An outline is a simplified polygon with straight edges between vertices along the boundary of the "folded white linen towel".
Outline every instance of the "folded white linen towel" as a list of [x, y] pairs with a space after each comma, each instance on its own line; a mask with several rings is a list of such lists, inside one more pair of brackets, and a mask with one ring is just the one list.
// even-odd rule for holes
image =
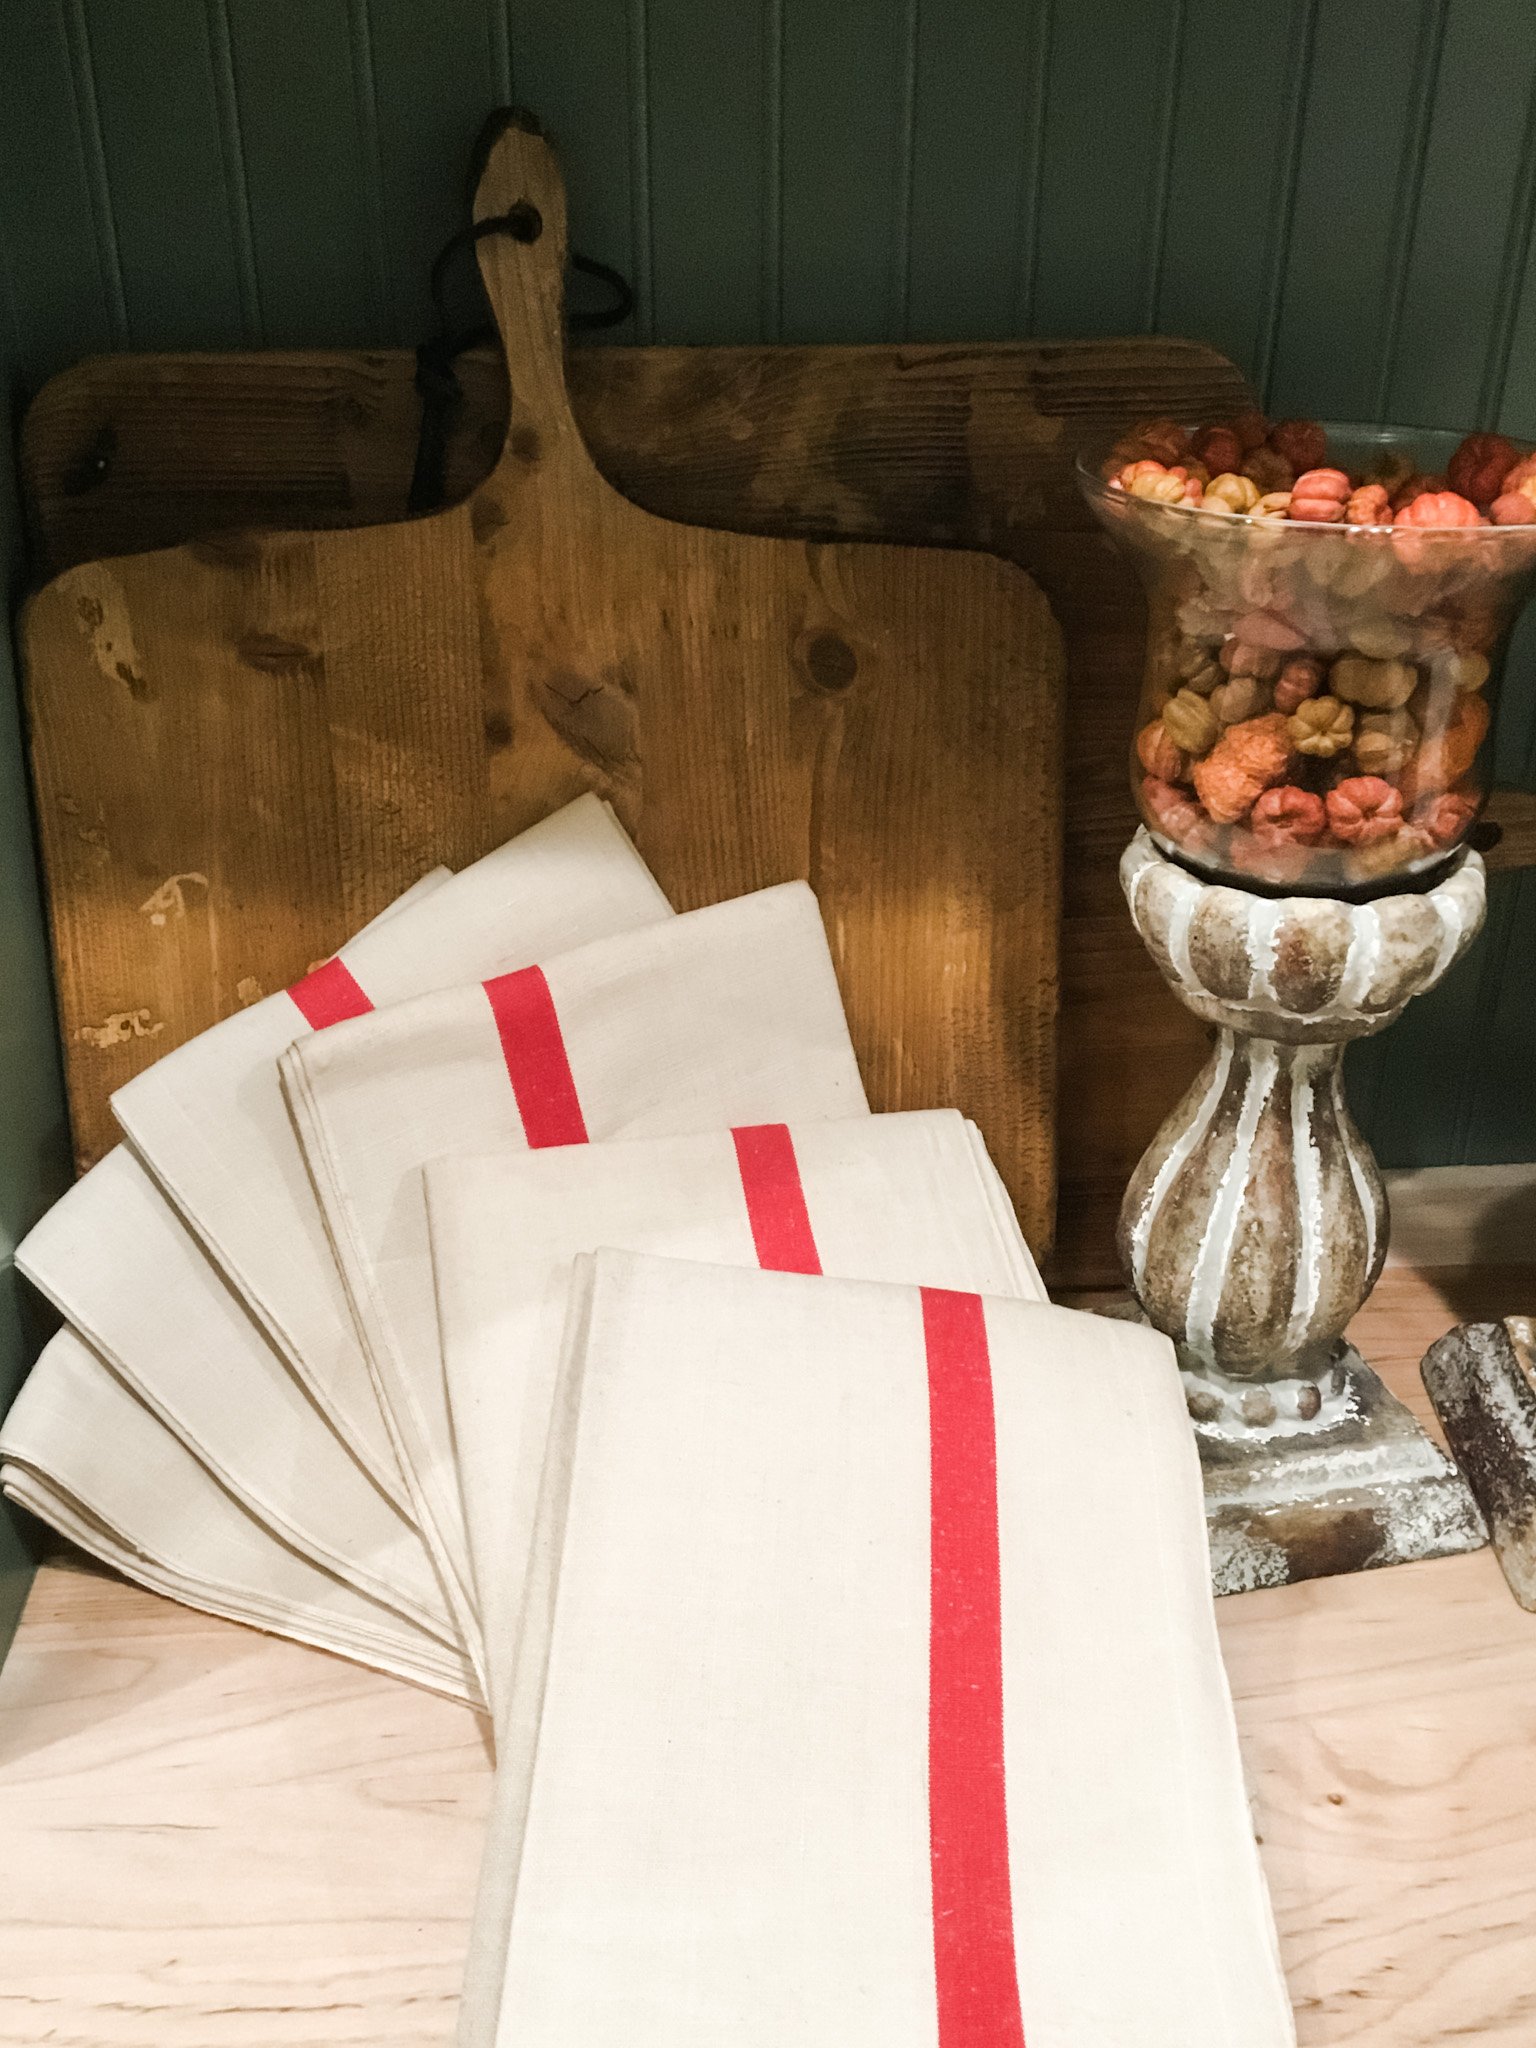
[[141, 1401], [278, 1540], [444, 1641], [459, 1641], [436, 1570], [417, 1529], [366, 1471], [240, 1301], [127, 1145], [119, 1145], [75, 1184], [21, 1242], [15, 1262]]
[[122, 1575], [185, 1605], [333, 1652], [467, 1703], [479, 1704], [479, 1689], [462, 1652], [416, 1627], [281, 1543], [252, 1517], [117, 1379], [77, 1333], [65, 1328], [49, 1340], [0, 1429], [0, 1482], [5, 1493]]
[[805, 883], [786, 884], [591, 944], [535, 967], [383, 1009], [296, 1043], [279, 1063], [282, 1081], [381, 1399], [392, 1424], [414, 1508], [474, 1647], [476, 1619], [438, 1335], [421, 1168], [434, 1156], [493, 1143], [539, 1149], [616, 1136], [695, 1131], [786, 1116], [809, 1121], [863, 1112], [865, 1104], [817, 903]]
[[965, 1293], [696, 1266], [604, 1251], [577, 1269], [563, 1385], [541, 1507], [542, 1554], [559, 1565], [524, 1622], [513, 1724], [537, 1727], [527, 1778], [497, 2040], [523, 2048], [715, 2048], [722, 2041], [828, 2048], [1289, 2048], [1294, 2039], [1215, 1633], [1199, 1470], [1171, 1348], [1152, 1332], [1062, 1309]]
[[301, 1380], [380, 1485], [404, 1508], [409, 1501], [352, 1324], [277, 1082], [274, 1061], [297, 1036], [426, 990], [515, 967], [589, 940], [672, 916], [669, 906], [605, 804], [585, 796], [369, 928], [291, 990], [268, 996], [173, 1051], [113, 1096], [113, 1109], [140, 1156]]
[[976, 1127], [952, 1109], [749, 1127], [674, 1137], [453, 1157], [427, 1166], [425, 1181], [443, 1358], [492, 1713], [505, 1699], [523, 1586], [516, 1560], [528, 1554], [574, 1258], [603, 1246], [712, 1262], [870, 1279], [908, 1280], [1043, 1301], [1047, 1297], [1009, 1201]]

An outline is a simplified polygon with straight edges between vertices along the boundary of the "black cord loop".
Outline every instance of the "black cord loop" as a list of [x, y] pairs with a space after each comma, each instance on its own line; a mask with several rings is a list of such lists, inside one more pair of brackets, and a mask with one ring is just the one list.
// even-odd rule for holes
[[[454, 328], [447, 305], [447, 285], [455, 261], [485, 238], [501, 235], [528, 246], [538, 241], [545, 230], [542, 214], [531, 202], [518, 201], [504, 213], [485, 217], [455, 232], [441, 248], [431, 266], [430, 289], [438, 331], [416, 349], [415, 386], [423, 405], [407, 509], [412, 515], [434, 510], [443, 500], [448, 437], [453, 414], [462, 402], [462, 388], [454, 366], [464, 351], [499, 339], [476, 267], [475, 288], [485, 308], [485, 317], [470, 325]], [[572, 270], [605, 286], [612, 296], [609, 305], [566, 313], [566, 326], [575, 332], [615, 327], [630, 317], [634, 307], [634, 291], [618, 269], [573, 251], [569, 258]], [[471, 162], [471, 199], [496, 141], [511, 125], [533, 133], [541, 132], [535, 119], [520, 109], [503, 109], [492, 115], [482, 129]]]

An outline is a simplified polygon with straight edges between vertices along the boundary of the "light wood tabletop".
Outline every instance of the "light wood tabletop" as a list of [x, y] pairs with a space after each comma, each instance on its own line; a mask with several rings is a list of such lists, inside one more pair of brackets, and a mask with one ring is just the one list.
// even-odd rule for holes
[[[479, 1724], [467, 1712], [325, 1656], [202, 1617], [88, 1571], [57, 1565], [41, 1571], [0, 1683], [0, 2043], [37, 2048], [422, 2048], [450, 2041], [490, 1773]], [[1453, 2040], [1522, 2048], [1536, 2041], [1536, 1619], [1517, 1609], [1488, 1553], [1224, 1600], [1220, 1621], [1303, 2048], [1423, 2048]], [[1391, 1268], [1353, 1330], [1362, 1348], [1424, 1415], [1416, 1368], [1423, 1348], [1455, 1320], [1536, 1307], [1536, 1270], [1431, 1272]]]

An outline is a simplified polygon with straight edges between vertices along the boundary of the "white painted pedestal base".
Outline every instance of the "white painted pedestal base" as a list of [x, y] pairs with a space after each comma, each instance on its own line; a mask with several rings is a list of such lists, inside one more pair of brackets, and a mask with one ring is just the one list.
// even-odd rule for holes
[[1454, 1468], [1343, 1340], [1344, 1329], [1375, 1283], [1387, 1250], [1387, 1210], [1380, 1175], [1345, 1103], [1341, 1063], [1347, 1041], [1380, 1031], [1444, 974], [1475, 936], [1485, 911], [1483, 863], [1472, 853], [1434, 890], [1354, 904], [1304, 897], [1277, 899], [1203, 881], [1165, 857], [1142, 830], [1122, 857], [1121, 876], [1136, 927], [1180, 1001], [1216, 1029], [1211, 1060], [1156, 1136], [1129, 1183], [1120, 1220], [1120, 1248], [1132, 1289], [1147, 1319], [1176, 1342], [1206, 1474], [1218, 1592], [1477, 1547], [1485, 1539], [1479, 1514]]

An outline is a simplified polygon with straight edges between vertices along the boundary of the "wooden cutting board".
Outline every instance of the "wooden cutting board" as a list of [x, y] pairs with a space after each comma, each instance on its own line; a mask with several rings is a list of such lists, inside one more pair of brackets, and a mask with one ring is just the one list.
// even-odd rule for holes
[[608, 796], [680, 909], [804, 874], [818, 890], [872, 1104], [883, 1110], [952, 1102], [981, 1122], [1032, 1239], [1048, 1242], [1053, 1209], [1054, 1039], [1059, 921], [1062, 644], [1043, 596], [1018, 567], [983, 554], [756, 537], [673, 522], [638, 508], [599, 475], [567, 403], [560, 338], [566, 208], [552, 153], [537, 136], [513, 127], [496, 144], [476, 200], [479, 220], [531, 207], [536, 238], [482, 240], [481, 266], [510, 365], [514, 401], [493, 467], [462, 504], [424, 519], [348, 530], [228, 536], [66, 569], [26, 606], [22, 645], [72, 1110], [82, 1164], [113, 1142], [109, 1092], [175, 1043], [296, 976], [433, 862], [463, 863], [586, 788]]
[[[1250, 395], [1237, 370], [1212, 349], [1144, 336], [1122, 341], [844, 347], [576, 349], [568, 362], [572, 404], [602, 473], [649, 510], [740, 530], [942, 543], [995, 550], [1025, 565], [1048, 594], [1066, 635], [1065, 871], [1058, 1107], [1061, 1188], [1056, 1277], [1086, 1285], [1114, 1280], [1113, 1219], [1128, 1172], [1205, 1054], [1204, 1036], [1157, 978], [1124, 913], [1114, 869], [1134, 825], [1125, 760], [1140, 674], [1143, 613], [1132, 577], [1088, 522], [1070, 474], [1075, 446], [1101, 422], [1160, 411], [1199, 417], [1232, 409]], [[38, 559], [55, 571], [104, 555], [254, 524], [317, 528], [391, 521], [403, 516], [420, 418], [408, 352], [99, 357], [55, 378], [30, 409], [23, 438], [23, 472]], [[483, 480], [505, 441], [506, 383], [499, 355], [468, 356], [446, 464], [449, 495], [469, 496]]]

